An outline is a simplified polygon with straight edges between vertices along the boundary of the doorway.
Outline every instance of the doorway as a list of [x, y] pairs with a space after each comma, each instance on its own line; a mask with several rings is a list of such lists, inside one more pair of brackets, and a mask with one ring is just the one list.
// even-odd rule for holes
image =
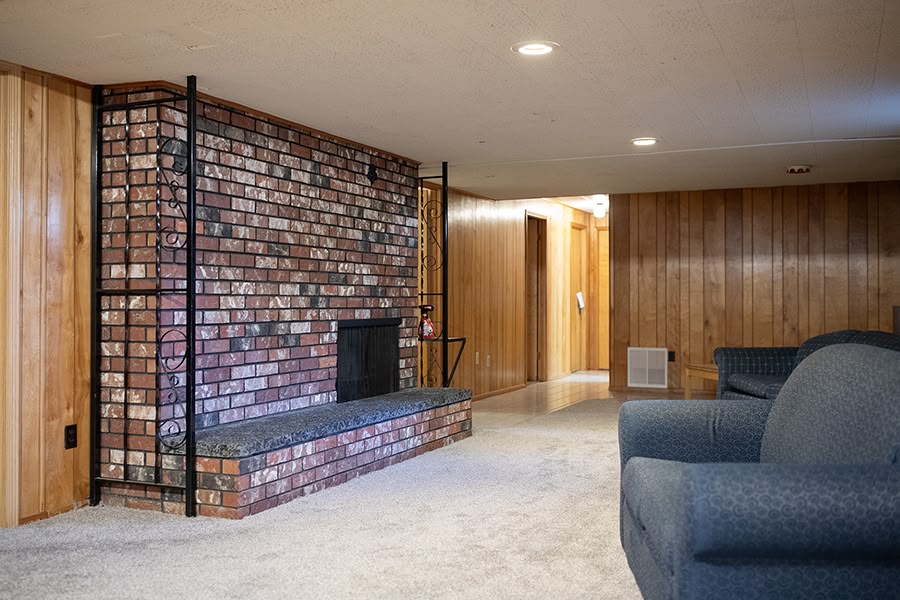
[[526, 316], [525, 330], [526, 346], [526, 381], [547, 381], [546, 352], [547, 259], [546, 242], [546, 218], [534, 215], [526, 214], [526, 249], [525, 282], [526, 296], [525, 300]]

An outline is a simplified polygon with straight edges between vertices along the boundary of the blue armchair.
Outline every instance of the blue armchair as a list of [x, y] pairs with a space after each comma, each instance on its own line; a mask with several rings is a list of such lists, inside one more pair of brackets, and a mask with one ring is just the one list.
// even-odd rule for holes
[[835, 344], [866, 344], [900, 351], [900, 336], [883, 331], [839, 330], [809, 338], [798, 347], [721, 347], [714, 350], [713, 359], [718, 368], [717, 399], [730, 399], [775, 398], [791, 373], [800, 363], [818, 349]]
[[815, 352], [793, 371], [777, 398], [735, 403], [700, 401], [636, 401], [623, 404], [619, 421], [621, 464], [621, 540], [639, 588], [646, 599], [709, 599], [900, 598], [900, 353], [871, 345], [832, 345]]

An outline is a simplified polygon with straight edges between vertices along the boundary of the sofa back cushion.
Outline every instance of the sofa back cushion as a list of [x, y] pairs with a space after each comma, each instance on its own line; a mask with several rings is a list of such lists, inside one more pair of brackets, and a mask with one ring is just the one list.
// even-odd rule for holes
[[795, 357], [794, 367], [796, 368], [799, 364], [817, 350], [833, 344], [850, 343], [854, 337], [863, 331], [849, 329], [830, 332], [810, 338], [801, 344]]
[[881, 347], [900, 351], [900, 335], [876, 330], [857, 330], [850, 329], [831, 332], [810, 338], [799, 347], [795, 357], [794, 368], [806, 358], [816, 351], [826, 346], [834, 344], [863, 344]]
[[900, 352], [875, 346], [854, 344], [839, 344], [825, 347], [811, 355], [792, 372], [777, 398], [769, 415], [761, 446], [761, 462], [823, 464], [891, 464], [900, 440]]

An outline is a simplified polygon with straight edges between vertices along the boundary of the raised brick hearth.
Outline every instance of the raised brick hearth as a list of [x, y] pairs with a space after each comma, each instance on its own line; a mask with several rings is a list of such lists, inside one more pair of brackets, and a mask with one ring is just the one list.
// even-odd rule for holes
[[[198, 435], [197, 486], [198, 511], [200, 515], [239, 519], [445, 446], [471, 435], [471, 391], [460, 389], [426, 389], [413, 389], [364, 400], [322, 406], [208, 430]], [[183, 513], [183, 503], [157, 490], [143, 486], [111, 484], [104, 496], [104, 504]], [[162, 460], [164, 482], [183, 483], [183, 455], [165, 455]]]

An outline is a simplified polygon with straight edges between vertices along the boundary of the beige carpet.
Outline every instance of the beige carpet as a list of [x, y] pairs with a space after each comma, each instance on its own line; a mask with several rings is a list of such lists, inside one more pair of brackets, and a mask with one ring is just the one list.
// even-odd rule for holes
[[154, 513], [100, 507], [81, 510], [12, 530], [0, 531], [0, 598], [234, 598], [249, 599], [296, 598], [640, 598], [618, 540], [618, 460], [615, 424], [616, 400], [588, 400], [545, 416], [509, 419], [475, 416], [475, 437], [239, 522], [166, 516]]

